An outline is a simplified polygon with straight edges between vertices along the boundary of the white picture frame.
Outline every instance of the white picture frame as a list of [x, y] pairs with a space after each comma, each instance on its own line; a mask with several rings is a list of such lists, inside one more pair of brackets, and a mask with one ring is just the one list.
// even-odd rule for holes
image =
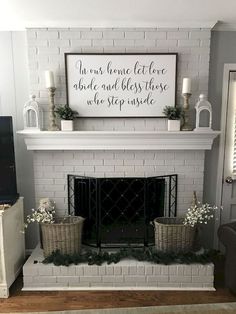
[[80, 117], [164, 117], [163, 108], [167, 105], [175, 106], [176, 99], [177, 53], [123, 54], [99, 54], [65, 53], [66, 80], [67, 104], [74, 110], [78, 111]]

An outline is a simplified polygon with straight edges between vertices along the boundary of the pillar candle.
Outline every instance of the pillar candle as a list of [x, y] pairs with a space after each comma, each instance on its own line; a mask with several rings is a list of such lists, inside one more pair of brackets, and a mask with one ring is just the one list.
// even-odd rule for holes
[[45, 76], [46, 88], [55, 87], [54, 79], [54, 75], [52, 71], [47, 70], [46, 72], [45, 70]]
[[183, 78], [182, 94], [190, 94], [191, 92], [191, 79], [189, 78]]

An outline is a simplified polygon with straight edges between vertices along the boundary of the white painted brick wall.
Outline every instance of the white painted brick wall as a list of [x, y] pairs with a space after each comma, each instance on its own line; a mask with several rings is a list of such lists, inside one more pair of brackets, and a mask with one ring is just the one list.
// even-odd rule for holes
[[[45, 112], [45, 128], [48, 123], [48, 102], [44, 79], [44, 71], [49, 68], [55, 72], [57, 87], [55, 100], [57, 104], [66, 103], [64, 52], [93, 52], [97, 53], [110, 52], [177, 52], [179, 57], [177, 79], [177, 98], [180, 105], [183, 101], [181, 94], [182, 79], [187, 76], [193, 78], [193, 94], [190, 101], [192, 109], [200, 93], [207, 93], [210, 45], [210, 38], [211, 34], [209, 29], [177, 29], [133, 28], [104, 29], [83, 28], [79, 29], [27, 29], [30, 80], [31, 84], [31, 92], [36, 95]], [[162, 151], [150, 152], [140, 151], [128, 152], [124, 151], [104, 152], [34, 152], [34, 164], [36, 203], [39, 198], [47, 196], [55, 199], [59, 214], [64, 214], [67, 207], [67, 194], [66, 177], [67, 173], [102, 177], [143, 176], [160, 175], [176, 173], [179, 175], [178, 203], [178, 214], [184, 213], [191, 202], [193, 189], [197, 191], [198, 198], [202, 199], [203, 182], [204, 153], [183, 151], [170, 152]], [[150, 118], [146, 119], [134, 118], [102, 118], [96, 119], [85, 118], [76, 120], [75, 127], [79, 130], [109, 130], [158, 131], [167, 129], [166, 119]]]
[[[200, 93], [207, 94], [210, 45], [210, 39], [211, 33], [209, 29], [177, 29], [133, 28], [107, 29], [102, 28], [62, 29], [52, 29], [27, 29], [29, 64], [30, 72], [31, 92], [36, 94], [43, 108], [46, 112], [45, 117], [45, 127], [47, 127], [48, 121], [47, 117], [48, 105], [47, 95], [44, 82], [44, 70], [51, 69], [55, 72], [57, 84], [56, 97], [56, 103], [62, 104], [66, 102], [64, 60], [64, 52], [93, 52], [97, 53], [110, 52], [177, 52], [179, 56], [177, 82], [178, 104], [182, 103], [181, 91], [182, 79], [187, 76], [193, 78], [193, 94], [190, 101], [192, 109]], [[130, 130], [161, 130], [166, 129], [166, 124], [162, 119], [80, 119], [76, 123], [76, 129], [87, 130], [117, 130], [121, 129]]]
[[185, 213], [185, 212], [192, 200], [193, 191], [196, 190], [198, 198], [201, 199], [203, 191], [203, 178], [204, 152], [200, 151], [193, 152], [185, 151], [155, 151], [151, 152], [139, 151], [121, 151], [107, 152], [103, 151], [75, 152], [67, 152], [59, 151], [55, 153], [35, 151], [34, 156], [34, 161], [36, 196], [36, 201], [43, 197], [51, 197], [56, 201], [57, 205], [58, 214], [63, 215], [67, 208], [67, 173], [74, 174], [98, 177], [114, 177], [112, 176], [126, 177], [163, 175], [177, 173], [179, 182], [178, 195], [178, 215]]

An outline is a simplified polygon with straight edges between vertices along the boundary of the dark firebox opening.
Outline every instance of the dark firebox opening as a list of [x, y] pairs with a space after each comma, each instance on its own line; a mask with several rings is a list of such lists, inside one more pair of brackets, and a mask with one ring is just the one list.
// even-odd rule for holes
[[154, 232], [153, 227], [150, 223], [157, 217], [165, 216], [170, 217], [176, 216], [177, 198], [177, 174], [174, 175], [139, 178], [132, 177], [126, 178], [96, 178], [72, 175], [68, 175], [68, 202], [69, 214], [82, 216], [86, 219], [84, 224], [83, 239], [84, 244], [100, 248], [105, 247], [136, 247], [149, 246], [154, 244]]

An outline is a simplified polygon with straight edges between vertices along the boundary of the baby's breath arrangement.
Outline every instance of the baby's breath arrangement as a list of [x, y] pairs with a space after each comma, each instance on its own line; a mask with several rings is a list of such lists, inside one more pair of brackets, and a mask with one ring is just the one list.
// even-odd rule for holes
[[33, 222], [42, 223], [47, 223], [51, 224], [55, 222], [55, 202], [51, 200], [48, 198], [44, 198], [40, 200], [39, 207], [35, 210], [36, 209], [32, 209], [32, 213], [29, 215], [28, 215], [26, 219], [25, 228], [27, 228], [29, 224]]
[[207, 203], [203, 204], [199, 202], [197, 202], [197, 204], [191, 206], [187, 211], [184, 221], [184, 225], [189, 225], [192, 227], [193, 227], [199, 223], [200, 224], [207, 224], [209, 220], [211, 220], [214, 216], [214, 212], [217, 208], [217, 206], [211, 206]]

